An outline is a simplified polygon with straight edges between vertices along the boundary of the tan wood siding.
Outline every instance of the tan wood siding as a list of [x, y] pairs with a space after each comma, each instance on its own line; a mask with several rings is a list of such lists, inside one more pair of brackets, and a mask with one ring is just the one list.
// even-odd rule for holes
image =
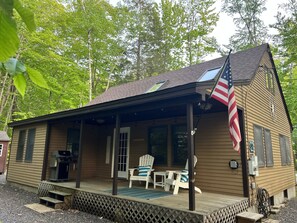
[[[44, 154], [47, 127], [47, 123], [38, 123], [38, 124], [19, 127], [15, 127], [13, 133], [13, 140], [11, 144], [10, 158], [8, 172], [7, 177], [7, 181], [22, 184], [28, 186], [34, 187], [38, 187], [39, 182], [40, 183], [42, 171]], [[33, 152], [32, 162], [25, 162], [23, 157], [23, 161], [16, 161], [16, 155], [20, 130], [27, 129], [27, 130], [31, 128], [36, 128], [35, 140]], [[24, 151], [24, 158], [25, 156], [27, 139], [26, 137]], [[26, 136], [27, 138], [27, 133]]]
[[[236, 92], [236, 97], [242, 99], [238, 102], [240, 106], [245, 107], [245, 125], [247, 148], [249, 140], [253, 140], [254, 138], [253, 125], [255, 124], [270, 130], [273, 152], [273, 159], [274, 163], [273, 167], [263, 167], [259, 168], [259, 176], [255, 179], [257, 186], [267, 189], [270, 195], [274, 195], [279, 193], [286, 189], [294, 186], [294, 165], [286, 166], [281, 165], [280, 147], [279, 140], [279, 134], [285, 135], [291, 140], [290, 127], [283, 102], [281, 96], [280, 90], [277, 85], [275, 76], [273, 76], [275, 93], [273, 95], [266, 87], [265, 70], [263, 67], [259, 67], [258, 71], [250, 86], [241, 87], [237, 87]], [[269, 69], [273, 66], [269, 58], [268, 53], [265, 53], [260, 65], [266, 65]], [[273, 102], [275, 106], [275, 111], [274, 116], [271, 110], [271, 105]], [[292, 158], [293, 154], [291, 154]]]
[[[196, 180], [197, 184], [202, 191], [243, 196], [241, 159], [239, 154], [233, 149], [231, 140], [229, 136], [227, 111], [223, 113], [220, 113], [205, 115], [201, 118], [198, 128], [197, 134], [195, 138], [195, 143], [196, 147], [195, 150], [198, 157], [198, 163], [196, 169], [197, 175]], [[233, 159], [239, 162], [239, 168], [233, 171], [229, 166], [229, 161]]]

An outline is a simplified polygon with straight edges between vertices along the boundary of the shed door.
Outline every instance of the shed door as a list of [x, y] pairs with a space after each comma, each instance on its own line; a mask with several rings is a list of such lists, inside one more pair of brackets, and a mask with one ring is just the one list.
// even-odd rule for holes
[[[129, 165], [128, 167], [129, 161], [129, 157], [130, 137], [130, 127], [125, 127], [120, 129], [119, 149], [118, 164], [118, 177], [128, 179], [128, 171]], [[111, 176], [113, 177], [114, 156], [115, 142], [115, 131], [114, 129], [113, 146], [112, 166], [112, 171]]]

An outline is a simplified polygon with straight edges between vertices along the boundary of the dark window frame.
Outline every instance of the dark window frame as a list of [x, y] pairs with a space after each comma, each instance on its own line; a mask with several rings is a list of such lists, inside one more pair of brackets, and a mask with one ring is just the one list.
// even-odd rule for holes
[[275, 86], [273, 75], [274, 77], [274, 75], [273, 71], [269, 68], [265, 66], [265, 75], [266, 89], [272, 93], [274, 96], [275, 92], [275, 88], [274, 84]]
[[271, 132], [269, 129], [264, 128], [264, 132], [263, 130], [264, 136], [265, 151], [266, 165], [268, 167], [272, 167], [274, 166], [273, 151], [272, 145]]
[[2, 157], [3, 150], [4, 148], [4, 144], [1, 143], [0, 146], [0, 157]]
[[[153, 126], [149, 127], [148, 132], [148, 150], [149, 154], [153, 156], [155, 158], [154, 161], [154, 165], [164, 165], [164, 166], [168, 165], [167, 156], [168, 158], [168, 150], [167, 152], [168, 144], [168, 125], [161, 125], [159, 126]], [[156, 134], [161, 134], [161, 138], [156, 138], [159, 136], [155, 136], [155, 138], [156, 139], [151, 138], [154, 137], [154, 136], [151, 135], [156, 131], [160, 130], [161, 129], [165, 132], [158, 133]], [[157, 140], [158, 141], [159, 139], [159, 142], [152, 142], [152, 140]], [[161, 149], [159, 148], [162, 147]]]
[[[261, 167], [265, 167], [265, 156], [263, 140], [263, 129], [262, 127], [258, 125], [254, 125], [254, 140], [255, 144], [256, 154], [258, 158], [258, 166]], [[259, 132], [255, 132], [259, 130], [260, 132], [260, 134], [257, 133]]]
[[79, 149], [80, 133], [80, 129], [78, 128], [69, 128], [68, 127], [67, 132], [66, 150], [69, 151], [70, 151], [73, 157], [73, 161], [76, 161], [79, 155]]
[[25, 162], [32, 162], [33, 158], [34, 147], [35, 143], [36, 129], [34, 128], [30, 128], [32, 129], [28, 129], [27, 134], [26, 150], [25, 155]]
[[[258, 166], [261, 167], [274, 167], [273, 150], [272, 145], [271, 132], [270, 130], [258, 125], [254, 124], [254, 137], [256, 152], [256, 154], [258, 158]], [[257, 128], [260, 132], [259, 135], [256, 135]]]
[[[172, 151], [172, 165], [177, 166], [181, 166], [185, 165], [187, 158], [188, 154], [187, 139], [187, 125], [185, 124], [177, 124], [171, 126], [171, 131]], [[178, 132], [176, 131], [183, 132], [183, 134], [178, 134]], [[178, 128], [184, 128], [184, 130], [178, 130]], [[181, 143], [181, 145], [178, 144]]]
[[27, 131], [28, 130], [24, 129], [19, 131], [19, 136], [17, 148], [16, 155], [16, 161], [23, 161], [23, 157], [24, 153], [25, 143]]
[[280, 151], [281, 157], [281, 164], [282, 166], [291, 165], [292, 163], [291, 149], [289, 139], [289, 137], [281, 134], [279, 134]]

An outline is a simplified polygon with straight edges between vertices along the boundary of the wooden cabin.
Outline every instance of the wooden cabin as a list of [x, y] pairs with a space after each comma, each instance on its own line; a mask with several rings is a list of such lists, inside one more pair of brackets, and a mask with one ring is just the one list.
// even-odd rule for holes
[[0, 174], [1, 174], [5, 173], [6, 169], [7, 157], [8, 146], [10, 141], [10, 139], [5, 131], [0, 131]]
[[[83, 182], [89, 179], [112, 182], [112, 187], [117, 189], [118, 181], [129, 180], [128, 169], [137, 166], [139, 157], [145, 154], [154, 155], [154, 171], [161, 171], [184, 168], [190, 150], [199, 159], [195, 168], [194, 184], [200, 188], [202, 193], [212, 193], [247, 198], [250, 206], [256, 205], [257, 188], [267, 189], [272, 204], [278, 204], [289, 198], [295, 197], [295, 179], [291, 138], [292, 125], [268, 43], [263, 45], [230, 55], [231, 68], [235, 89], [242, 138], [240, 154], [233, 150], [228, 128], [228, 110], [226, 106], [209, 97], [219, 71], [227, 57], [222, 57], [178, 70], [169, 72], [141, 80], [112, 87], [83, 107], [10, 123], [13, 133], [7, 180], [11, 182], [37, 188], [41, 181], [60, 181], [75, 182], [75, 187], [79, 188]], [[65, 166], [57, 167], [57, 162], [63, 158], [65, 163], [70, 155], [72, 160]], [[193, 144], [189, 146], [188, 137], [193, 137]], [[61, 154], [57, 151], [69, 151]]]

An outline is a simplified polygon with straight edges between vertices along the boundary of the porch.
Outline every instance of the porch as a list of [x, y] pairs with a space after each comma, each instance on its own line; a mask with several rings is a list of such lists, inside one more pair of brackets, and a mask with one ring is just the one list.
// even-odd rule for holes
[[133, 195], [129, 195], [121, 193], [121, 189], [134, 190], [139, 190], [145, 192], [149, 191], [153, 194], [157, 191], [161, 193], [165, 193], [162, 188], [153, 189], [152, 184], [147, 191], [142, 184], [138, 186], [136, 182], [131, 189], [128, 189], [128, 181], [124, 180], [119, 180], [118, 185], [118, 195], [112, 195], [112, 181], [93, 178], [81, 181], [80, 188], [76, 188], [76, 181], [60, 182], [53, 182], [43, 181], [38, 188], [39, 196], [47, 196], [49, 190], [59, 190], [72, 193], [72, 208], [109, 219], [116, 222], [157, 222], [161, 223], [166, 222], [191, 222], [212, 223], [216, 222], [225, 223], [236, 222], [235, 215], [248, 209], [248, 198], [242, 197], [204, 192], [201, 194], [195, 193], [195, 200], [196, 206], [194, 211], [189, 211], [188, 206], [189, 195], [187, 190], [180, 190], [179, 195], [173, 195], [172, 192], [168, 194], [151, 198], [141, 198]]

